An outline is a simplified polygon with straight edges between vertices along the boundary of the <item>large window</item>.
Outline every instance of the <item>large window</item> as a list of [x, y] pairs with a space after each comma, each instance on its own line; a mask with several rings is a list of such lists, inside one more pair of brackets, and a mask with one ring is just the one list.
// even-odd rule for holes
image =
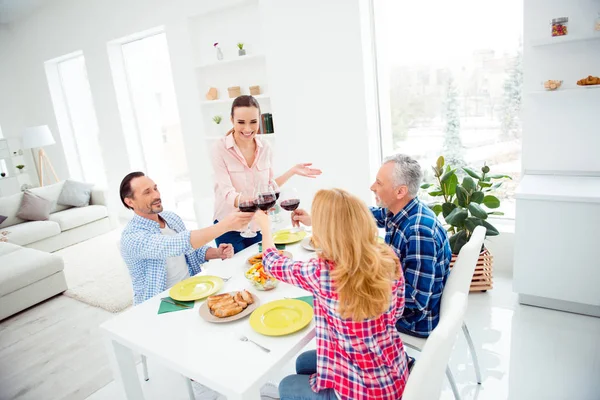
[[86, 70], [85, 60], [82, 52], [77, 52], [45, 63], [46, 71], [63, 148], [65, 154], [70, 176], [75, 179], [98, 184], [106, 184], [106, 177], [98, 140], [99, 131], [92, 97]]
[[419, 160], [426, 172], [425, 180], [431, 180], [431, 167], [439, 155], [444, 155], [447, 162], [457, 167], [467, 166], [479, 169], [486, 163], [494, 174], [509, 174], [515, 180], [505, 182], [497, 194], [502, 200], [502, 209], [508, 217], [514, 217], [514, 192], [521, 173], [521, 131], [520, 114], [522, 79], [522, 25], [523, 9], [522, 0], [495, 0], [491, 1], [467, 0], [387, 1], [375, 1], [375, 19], [380, 87], [383, 155], [399, 152], [408, 154]]
[[175, 208], [184, 219], [194, 220], [192, 189], [186, 158], [172, 75], [168, 46], [165, 33], [160, 30], [108, 45], [122, 117], [132, 168], [145, 171], [154, 179], [162, 190], [161, 196], [166, 207]]

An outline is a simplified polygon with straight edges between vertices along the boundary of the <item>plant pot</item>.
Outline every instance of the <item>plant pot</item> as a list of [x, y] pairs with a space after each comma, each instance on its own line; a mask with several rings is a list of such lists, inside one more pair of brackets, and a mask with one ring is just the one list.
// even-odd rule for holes
[[[493, 256], [488, 249], [484, 247], [478, 258], [477, 263], [470, 286], [470, 292], [484, 292], [493, 288]], [[457, 255], [453, 254], [450, 264], [451, 269], [454, 265]]]
[[229, 87], [228, 89], [228, 93], [230, 98], [236, 98], [240, 96], [241, 94], [241, 90], [239, 86], [235, 86], [233, 87]]
[[1, 174], [0, 172], [0, 175], [3, 179], [6, 175], [6, 173], [2, 172]]
[[246, 50], [244, 49], [239, 49], [238, 52], [239, 56], [243, 56], [246, 55]]

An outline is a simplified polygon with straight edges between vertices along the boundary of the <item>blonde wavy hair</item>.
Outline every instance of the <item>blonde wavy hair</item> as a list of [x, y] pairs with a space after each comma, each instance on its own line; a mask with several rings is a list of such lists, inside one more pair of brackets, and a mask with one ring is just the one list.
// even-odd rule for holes
[[312, 206], [313, 241], [315, 246], [321, 249], [320, 257], [334, 263], [330, 275], [339, 298], [339, 307], [338, 311], [342, 318], [360, 321], [378, 317], [388, 309], [392, 300], [392, 282], [400, 278], [400, 265], [397, 257], [391, 248], [377, 240], [378, 233], [374, 218], [365, 203], [355, 196], [341, 189], [321, 190], [315, 195]]

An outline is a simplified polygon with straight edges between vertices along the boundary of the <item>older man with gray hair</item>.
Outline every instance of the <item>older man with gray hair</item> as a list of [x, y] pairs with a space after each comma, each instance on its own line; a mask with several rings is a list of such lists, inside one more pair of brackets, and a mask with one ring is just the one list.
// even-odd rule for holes
[[[399, 331], [414, 336], [426, 338], [439, 322], [439, 312], [442, 291], [448, 275], [451, 252], [446, 231], [433, 212], [417, 198], [422, 178], [422, 171], [418, 162], [407, 155], [397, 154], [385, 159], [377, 174], [376, 180], [371, 187], [376, 197], [378, 207], [370, 208], [379, 227], [386, 230], [386, 241], [395, 251], [402, 265], [405, 281], [405, 306], [402, 318], [398, 320], [396, 326]], [[305, 210], [296, 210], [292, 215], [293, 224], [297, 226], [300, 222], [306, 225], [311, 225], [311, 217]]]
[[396, 325], [399, 331], [418, 337], [428, 337], [439, 321], [439, 313], [442, 291], [448, 275], [451, 252], [446, 231], [434, 213], [417, 198], [422, 178], [422, 169], [418, 162], [407, 155], [397, 154], [385, 159], [371, 188], [375, 195], [378, 207], [370, 208], [379, 227], [386, 229], [386, 243], [393, 247], [403, 267], [405, 282], [405, 307], [403, 315]]

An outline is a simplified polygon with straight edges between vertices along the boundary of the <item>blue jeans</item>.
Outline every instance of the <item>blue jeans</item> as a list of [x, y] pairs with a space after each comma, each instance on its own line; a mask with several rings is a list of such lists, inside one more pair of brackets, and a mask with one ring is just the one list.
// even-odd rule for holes
[[[259, 232], [257, 232], [257, 236], [253, 238], [245, 238], [240, 235], [240, 232], [234, 231], [230, 231], [215, 239], [217, 247], [221, 244], [232, 244], [235, 253], [237, 253], [252, 245], [261, 241], [262, 239], [262, 234]], [[218, 224], [218, 219], [213, 222]]]
[[326, 389], [316, 393], [312, 390], [309, 381], [310, 375], [316, 373], [316, 349], [302, 354], [297, 358], [296, 365], [296, 375], [290, 375], [283, 379], [279, 385], [280, 400], [311, 400], [315, 399], [326, 400], [338, 400], [333, 389]]

